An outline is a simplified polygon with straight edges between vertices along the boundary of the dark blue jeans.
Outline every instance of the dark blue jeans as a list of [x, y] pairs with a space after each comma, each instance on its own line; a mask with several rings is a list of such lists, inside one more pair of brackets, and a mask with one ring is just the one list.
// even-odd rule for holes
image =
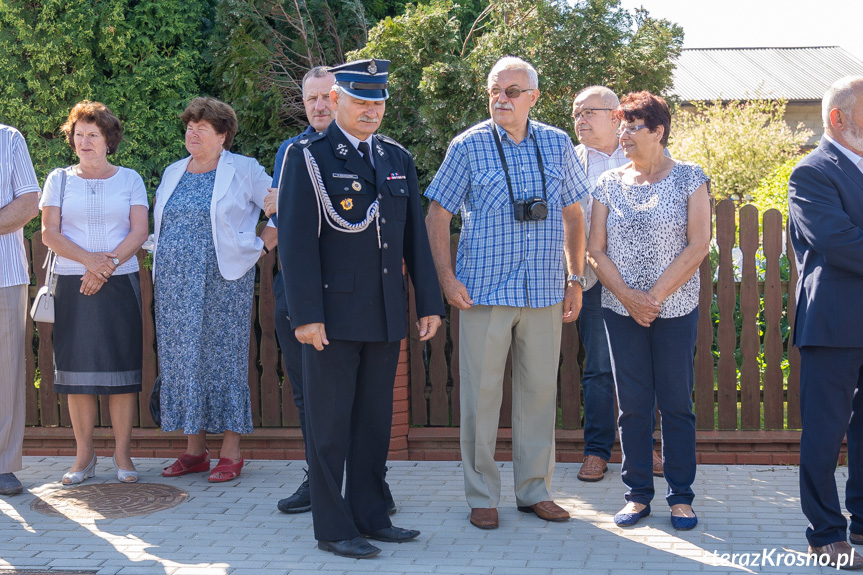
[[847, 437], [848, 465], [848, 478], [845, 491], [845, 506], [851, 517], [850, 531], [863, 536], [863, 349], [805, 346], [801, 348], [800, 402], [802, 419], [799, 472], [802, 509], [810, 524], [805, 532], [810, 545], [819, 547], [840, 541], [846, 541], [847, 522], [841, 510], [836, 484], [835, 471], [843, 437]]
[[609, 461], [615, 437], [616, 426], [614, 412], [614, 381], [609, 350], [601, 304], [602, 285], [599, 282], [583, 293], [582, 306], [578, 321], [578, 331], [585, 349], [584, 370], [582, 385], [584, 396], [584, 456], [593, 455]]
[[621, 477], [628, 489], [626, 500], [649, 505], [654, 495], [652, 468], [652, 426], [654, 407], [658, 406], [661, 416], [661, 428], [665, 477], [668, 484], [666, 499], [669, 506], [692, 503], [694, 494], [691, 488], [696, 473], [695, 428], [692, 395], [694, 380], [694, 357], [698, 312], [697, 308], [685, 316], [674, 318], [658, 318], [648, 327], [639, 326], [631, 317], [620, 315], [608, 309], [603, 309], [611, 351], [613, 372], [618, 395], [619, 411], [618, 423], [623, 455]]

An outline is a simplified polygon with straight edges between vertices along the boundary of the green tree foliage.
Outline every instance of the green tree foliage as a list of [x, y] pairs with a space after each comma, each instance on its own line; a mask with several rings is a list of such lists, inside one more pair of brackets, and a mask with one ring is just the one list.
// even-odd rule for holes
[[751, 100], [746, 102], [734, 101], [724, 104], [720, 101], [695, 104], [695, 112], [680, 111], [673, 118], [669, 148], [675, 158], [695, 162], [703, 168], [712, 181], [712, 190], [717, 199], [732, 198], [738, 200], [748, 200], [760, 181], [789, 159], [797, 157], [801, 148], [813, 133], [801, 124], [794, 130], [784, 122], [785, 100]]
[[772, 208], [779, 210], [783, 216], [783, 221], [787, 221], [788, 215], [788, 183], [793, 169], [803, 156], [793, 156], [774, 168], [771, 173], [760, 181], [758, 185], [752, 192], [752, 198], [750, 202], [756, 206], [761, 214]]
[[0, 7], [0, 121], [19, 128], [25, 136], [40, 180], [54, 168], [74, 163], [76, 159], [59, 129], [74, 104], [83, 99], [98, 100], [109, 106], [125, 124], [124, 140], [112, 161], [139, 171], [152, 195], [164, 168], [184, 154], [182, 124], [177, 117], [190, 98], [198, 95], [203, 75], [206, 69], [202, 46], [210, 28], [210, 3], [206, 0], [99, 0], [47, 0], [37, 1], [3, 0]]
[[660, 93], [671, 85], [674, 58], [679, 54], [683, 37], [682, 28], [667, 21], [654, 19], [643, 9], [628, 13], [617, 0], [586, 0], [570, 3], [554, 0], [501, 0], [490, 3], [465, 34], [457, 16], [460, 7], [447, 0], [431, 0], [428, 4], [409, 5], [402, 16], [387, 18], [370, 31], [367, 46], [348, 56], [392, 59], [390, 70], [390, 99], [382, 130], [407, 146], [415, 155], [422, 183], [427, 184], [440, 164], [449, 141], [461, 131], [487, 117], [486, 74], [496, 60], [505, 55], [517, 55], [532, 63], [539, 73], [541, 97], [532, 117], [572, 132], [571, 103], [579, 89], [601, 83], [620, 93], [645, 89]]
[[[256, 157], [266, 168], [271, 168], [275, 152], [280, 142], [306, 128], [307, 122], [303, 106], [301, 79], [312, 66], [343, 63], [346, 52], [364, 45], [368, 28], [364, 4], [361, 0], [306, 0], [298, 3], [281, 0], [220, 0], [216, 9], [216, 27], [221, 33], [212, 35], [213, 69], [214, 87], [219, 96], [236, 109], [240, 126], [235, 147], [242, 153]], [[378, 2], [377, 9], [383, 10], [391, 8], [391, 2]]]

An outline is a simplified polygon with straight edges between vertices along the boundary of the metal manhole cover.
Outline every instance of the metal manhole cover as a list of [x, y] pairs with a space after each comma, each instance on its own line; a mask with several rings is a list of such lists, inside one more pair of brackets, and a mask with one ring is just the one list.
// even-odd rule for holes
[[158, 483], [142, 483], [134, 485], [126, 485], [117, 483], [87, 485], [66, 489], [54, 490], [41, 495], [31, 503], [31, 509], [46, 515], [64, 516], [73, 519], [109, 519], [145, 515], [177, 506], [188, 498], [188, 493], [182, 489]]

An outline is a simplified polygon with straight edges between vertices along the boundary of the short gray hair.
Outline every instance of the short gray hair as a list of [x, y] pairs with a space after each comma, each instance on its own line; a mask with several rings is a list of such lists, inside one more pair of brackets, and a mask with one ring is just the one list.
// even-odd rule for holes
[[828, 88], [824, 95], [822, 102], [822, 117], [824, 128], [830, 128], [830, 112], [834, 109], [839, 109], [842, 113], [850, 118], [853, 116], [853, 109], [856, 104], [858, 93], [863, 94], [863, 76], [847, 76], [838, 80]]
[[598, 85], [594, 85], [583, 89], [576, 95], [575, 101], [583, 96], [599, 96], [604, 105], [610, 108], [614, 109], [618, 108], [620, 102], [616, 93], [607, 87]]
[[523, 71], [527, 74], [528, 80], [528, 88], [538, 89], [538, 75], [536, 70], [531, 64], [520, 58], [512, 56], [506, 56], [497, 61], [489, 73], [487, 81], [487, 88], [491, 88], [495, 81], [495, 79], [500, 72], [510, 70], [518, 70]]
[[306, 83], [309, 79], [316, 78], [323, 78], [329, 75], [333, 75], [329, 68], [325, 66], [317, 66], [310, 69], [304, 76], [301, 83], [302, 87], [303, 97], [305, 98], [306, 93], [305, 88]]

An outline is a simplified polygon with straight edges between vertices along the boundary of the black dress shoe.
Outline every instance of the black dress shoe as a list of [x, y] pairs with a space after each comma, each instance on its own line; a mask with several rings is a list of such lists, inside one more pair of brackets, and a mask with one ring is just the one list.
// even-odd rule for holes
[[380, 553], [381, 549], [369, 543], [361, 537], [356, 537], [349, 540], [327, 541], [318, 541], [318, 548], [322, 550], [331, 552], [339, 556], [361, 559], [373, 557]]
[[291, 514], [309, 512], [311, 509], [310, 489], [309, 485], [308, 472], [306, 468], [305, 473], [305, 478], [294, 494], [287, 498], [279, 500], [277, 507], [281, 512]]
[[420, 535], [421, 531], [401, 528], [395, 526], [391, 526], [369, 533], [362, 534], [366, 537], [380, 541], [398, 543], [409, 541]]
[[855, 545], [863, 545], [863, 534], [858, 535], [858, 534], [853, 533], [849, 533], [849, 542]]
[[11, 496], [22, 492], [23, 486], [13, 473], [0, 474], [0, 495]]

